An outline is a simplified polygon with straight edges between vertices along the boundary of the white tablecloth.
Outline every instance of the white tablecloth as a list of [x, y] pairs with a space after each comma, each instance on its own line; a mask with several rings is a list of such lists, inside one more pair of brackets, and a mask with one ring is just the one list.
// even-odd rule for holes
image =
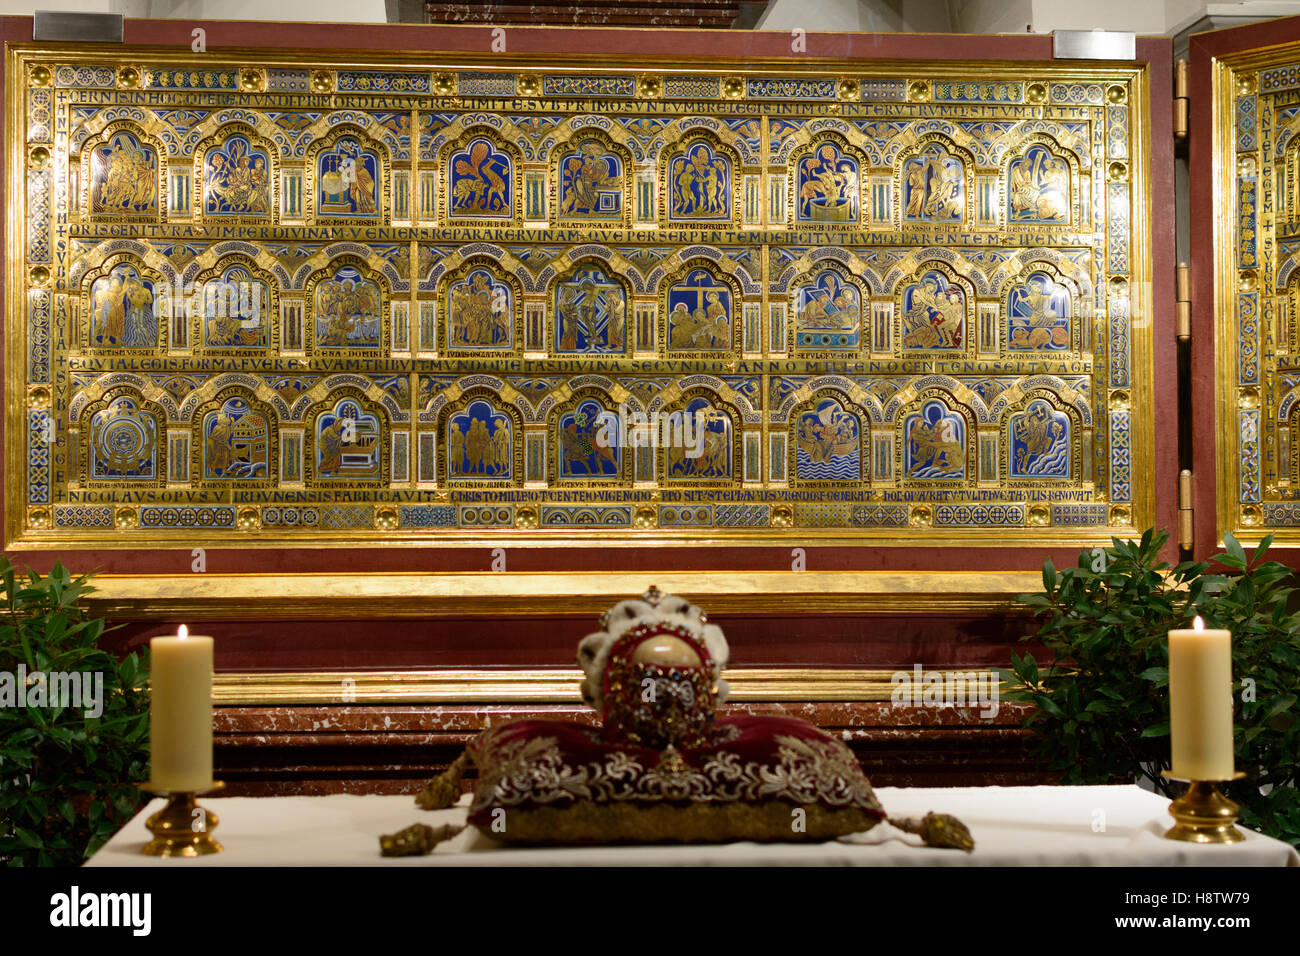
[[1245, 842], [1226, 846], [1199, 846], [1161, 839], [1161, 834], [1174, 823], [1166, 814], [1168, 800], [1133, 786], [1099, 787], [878, 788], [887, 813], [916, 817], [929, 810], [956, 814], [970, 829], [977, 845], [974, 853], [920, 847], [918, 838], [882, 824], [867, 833], [824, 843], [794, 844], [737, 843], [718, 845], [514, 849], [502, 846], [470, 829], [438, 846], [434, 854], [425, 857], [381, 858], [378, 837], [416, 823], [464, 823], [465, 806], [430, 813], [416, 808], [410, 796], [231, 797], [200, 800], [220, 818], [214, 834], [226, 851], [197, 859], [159, 859], [139, 853], [149, 837], [144, 820], [163, 805], [156, 799], [120, 831], [85, 865], [113, 866], [550, 865], [818, 865], [888, 866], [1041, 865], [1073, 866], [1300, 866], [1300, 854], [1284, 843], [1247, 830]]

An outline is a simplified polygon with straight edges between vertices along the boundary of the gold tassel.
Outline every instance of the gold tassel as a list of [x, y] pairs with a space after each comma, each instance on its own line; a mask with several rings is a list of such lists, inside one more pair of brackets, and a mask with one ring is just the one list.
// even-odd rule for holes
[[446, 824], [436, 828], [417, 823], [395, 834], [380, 836], [381, 855], [388, 857], [423, 855], [430, 854], [438, 843], [455, 836], [464, 830], [465, 826]]
[[454, 805], [461, 796], [462, 789], [460, 785], [461, 778], [470, 765], [470, 754], [466, 749], [450, 766], [446, 771], [430, 780], [416, 797], [416, 803], [419, 808], [426, 810], [435, 810], [446, 809]]
[[888, 817], [889, 822], [894, 826], [906, 832], [921, 836], [925, 845], [929, 847], [959, 849], [969, 853], [974, 850], [974, 841], [967, 827], [954, 816], [929, 812], [922, 819]]

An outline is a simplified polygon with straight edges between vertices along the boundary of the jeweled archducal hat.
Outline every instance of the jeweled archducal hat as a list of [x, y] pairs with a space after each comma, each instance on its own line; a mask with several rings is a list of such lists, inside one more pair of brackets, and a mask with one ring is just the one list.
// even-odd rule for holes
[[[449, 771], [431, 780], [415, 800], [424, 809], [448, 808], [460, 795], [460, 777], [471, 761], [479, 771], [467, 821], [490, 839], [521, 845], [824, 840], [868, 831], [887, 817], [854, 754], [841, 740], [798, 718], [745, 714], [716, 715], [729, 689], [721, 676], [730, 652], [720, 628], [689, 600], [651, 588], [640, 596], [619, 602], [601, 616], [601, 630], [581, 639], [577, 656], [584, 673], [582, 696], [602, 718], [599, 728], [573, 721], [525, 719], [492, 727], [478, 735]], [[931, 813], [920, 819], [888, 818], [896, 828], [921, 835], [927, 846], [973, 849], [970, 833], [955, 817]], [[427, 852], [441, 835], [418, 827], [384, 839], [385, 853]]]

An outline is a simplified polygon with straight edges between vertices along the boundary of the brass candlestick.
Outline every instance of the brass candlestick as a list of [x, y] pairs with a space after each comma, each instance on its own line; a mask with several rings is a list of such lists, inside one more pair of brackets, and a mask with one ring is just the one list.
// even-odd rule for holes
[[138, 785], [142, 791], [167, 798], [166, 805], [147, 819], [146, 826], [154, 838], [140, 850], [145, 855], [164, 857], [195, 857], [220, 852], [224, 849], [211, 835], [219, 823], [217, 816], [197, 803], [197, 795], [224, 790], [224, 781], [213, 781], [208, 787], [193, 791], [171, 791], [155, 787], [152, 783]]
[[[1225, 796], [1219, 789], [1219, 784], [1227, 781], [1209, 780], [1191, 780], [1175, 776], [1169, 771], [1164, 771], [1162, 775], [1169, 779], [1184, 780], [1190, 785], [1185, 794], [1171, 802], [1169, 812], [1177, 824], [1164, 834], [1163, 838], [1201, 844], [1228, 844], [1246, 840], [1245, 834], [1234, 825], [1239, 818], [1240, 806]], [[1242, 771], [1227, 779], [1236, 780], [1246, 776]]]

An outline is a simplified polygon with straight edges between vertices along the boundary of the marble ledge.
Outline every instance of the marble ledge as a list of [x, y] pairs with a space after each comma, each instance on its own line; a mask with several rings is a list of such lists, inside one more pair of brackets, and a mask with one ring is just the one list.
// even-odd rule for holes
[[[218, 737], [239, 737], [249, 735], [305, 735], [309, 736], [362, 735], [372, 740], [443, 732], [477, 733], [485, 728], [520, 719], [558, 719], [594, 725], [598, 722], [592, 710], [580, 704], [554, 704], [366, 705], [342, 704], [335, 706], [222, 706], [215, 709], [214, 728]], [[870, 730], [958, 727], [987, 731], [1018, 727], [1031, 708], [1025, 704], [1000, 703], [995, 714], [984, 716], [979, 707], [895, 706], [887, 702], [818, 702], [814, 703], [743, 703], [722, 706], [721, 715], [777, 715], [798, 717], [824, 729]]]

